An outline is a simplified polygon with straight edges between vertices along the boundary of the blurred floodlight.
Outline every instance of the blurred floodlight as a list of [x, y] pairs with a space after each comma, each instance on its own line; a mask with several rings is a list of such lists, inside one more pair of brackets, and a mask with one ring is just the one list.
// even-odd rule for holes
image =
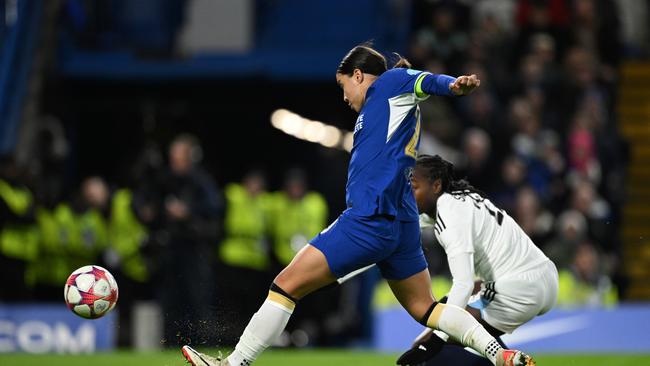
[[318, 143], [322, 142], [323, 136], [324, 138], [325, 127], [323, 123], [314, 121], [305, 121], [304, 138], [310, 142]]
[[344, 137], [343, 144], [343, 149], [344, 149], [349, 152], [351, 152], [353, 145], [353, 139], [354, 141], [353, 133], [351, 132], [347, 132]]
[[342, 149], [351, 151], [353, 136], [351, 132], [342, 130], [319, 121], [312, 121], [285, 109], [278, 109], [271, 114], [271, 122], [272, 126], [282, 131], [299, 139], [319, 144], [326, 147]]
[[271, 122], [274, 127], [282, 130], [282, 126], [283, 120], [286, 116], [290, 112], [285, 109], [279, 109], [275, 111], [274, 111], [271, 116]]
[[331, 126], [324, 126], [324, 133], [323, 138], [321, 142], [324, 147], [332, 148], [340, 144], [341, 134], [340, 130], [335, 127]]
[[301, 138], [303, 136], [305, 125], [304, 120], [298, 115], [293, 113], [289, 113], [281, 120], [283, 121], [281, 125], [282, 130], [287, 133], [294, 136]]

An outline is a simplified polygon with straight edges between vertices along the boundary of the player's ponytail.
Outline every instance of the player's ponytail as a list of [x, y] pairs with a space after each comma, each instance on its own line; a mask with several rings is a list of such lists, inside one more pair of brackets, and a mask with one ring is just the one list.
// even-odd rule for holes
[[463, 179], [459, 180], [454, 180], [454, 167], [452, 163], [443, 159], [438, 155], [433, 156], [427, 155], [419, 155], [416, 164], [416, 168], [426, 177], [432, 182], [440, 178], [442, 191], [447, 193], [462, 194], [476, 193], [483, 197], [486, 197], [484, 193], [471, 185], [468, 181]]
[[448, 193], [465, 193], [463, 194], [472, 193], [476, 193], [482, 197], [486, 197], [485, 193], [471, 185], [468, 181], [464, 179], [459, 180], [452, 180], [450, 181]]
[[392, 68], [409, 68], [407, 69], [413, 68], [411, 64], [406, 58], [402, 57], [399, 53], [395, 52], [393, 52], [393, 56], [397, 57], [397, 61], [395, 63]]

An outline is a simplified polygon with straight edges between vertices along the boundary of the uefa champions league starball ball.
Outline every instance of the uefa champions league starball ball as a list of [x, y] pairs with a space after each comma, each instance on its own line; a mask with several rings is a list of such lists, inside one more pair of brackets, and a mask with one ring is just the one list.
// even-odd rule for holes
[[107, 270], [99, 266], [93, 265], [88, 265], [75, 270], [67, 279], [64, 289], [64, 299], [69, 309], [78, 316], [88, 319], [96, 319], [105, 315], [113, 309], [118, 299], [118, 286], [112, 274]]

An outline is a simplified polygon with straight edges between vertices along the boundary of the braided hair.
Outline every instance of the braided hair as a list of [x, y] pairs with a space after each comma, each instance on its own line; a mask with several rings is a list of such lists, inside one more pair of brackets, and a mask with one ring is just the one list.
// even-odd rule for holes
[[427, 155], [419, 155], [416, 162], [416, 169], [432, 182], [439, 178], [441, 182], [442, 192], [453, 194], [467, 194], [476, 193], [482, 197], [486, 196], [484, 192], [472, 186], [468, 181], [463, 179], [459, 180], [454, 180], [454, 167], [452, 163], [443, 159], [438, 155], [433, 156]]

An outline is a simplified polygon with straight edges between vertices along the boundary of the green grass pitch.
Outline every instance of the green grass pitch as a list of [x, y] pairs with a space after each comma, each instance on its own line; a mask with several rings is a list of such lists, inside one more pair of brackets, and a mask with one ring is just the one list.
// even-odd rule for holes
[[[179, 351], [168, 351], [153, 353], [140, 353], [120, 351], [113, 353], [74, 356], [70, 355], [36, 355], [14, 354], [0, 354], [0, 365], [5, 366], [133, 366], [181, 366], [186, 364]], [[361, 351], [334, 350], [278, 351], [272, 350], [261, 356], [254, 366], [341, 366], [346, 365], [361, 366], [395, 365], [396, 355]], [[536, 357], [539, 366], [627, 366], [650, 365], [650, 355], [617, 355], [613, 354], [601, 355], [572, 355], [540, 355]]]

